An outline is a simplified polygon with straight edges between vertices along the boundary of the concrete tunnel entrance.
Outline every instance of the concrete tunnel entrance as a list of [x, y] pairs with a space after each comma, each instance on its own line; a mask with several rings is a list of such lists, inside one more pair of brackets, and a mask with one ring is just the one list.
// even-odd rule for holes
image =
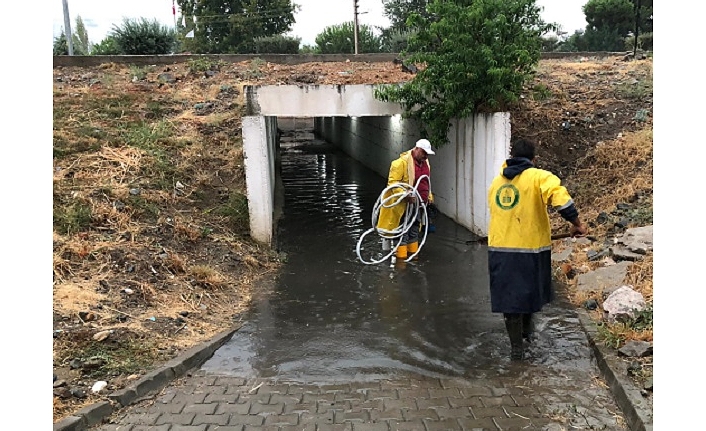
[[[374, 84], [360, 85], [315, 85], [251, 86], [245, 87], [246, 113], [242, 120], [242, 130], [247, 192], [252, 238], [263, 243], [272, 244], [276, 221], [276, 186], [278, 178], [277, 163], [279, 157], [278, 118], [309, 118], [316, 136], [342, 149], [345, 153], [386, 178], [390, 162], [402, 152], [410, 149], [421, 136], [419, 124], [414, 121], [402, 118], [400, 104], [381, 102], [374, 98]], [[436, 204], [440, 212], [479, 236], [487, 236], [488, 214], [486, 192], [490, 183], [508, 154], [510, 141], [510, 113], [500, 112], [453, 120], [449, 133], [449, 144], [437, 149], [433, 157], [431, 182]]]

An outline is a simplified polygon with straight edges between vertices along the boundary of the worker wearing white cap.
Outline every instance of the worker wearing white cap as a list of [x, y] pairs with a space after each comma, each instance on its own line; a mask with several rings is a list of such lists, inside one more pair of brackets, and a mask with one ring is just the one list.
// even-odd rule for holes
[[[425, 204], [434, 202], [430, 187], [430, 165], [427, 156], [435, 154], [428, 139], [419, 139], [413, 148], [400, 154], [400, 157], [391, 162], [387, 183], [388, 187], [395, 183], [406, 183], [412, 186], [416, 185], [419, 178], [425, 175], [429, 178], [423, 178], [417, 187], [417, 191]], [[377, 224], [377, 228], [382, 231], [390, 231], [399, 227], [405, 212], [407, 202], [402, 202], [397, 205], [387, 208], [381, 208]], [[406, 259], [408, 255], [416, 253], [419, 245], [420, 220], [417, 219], [403, 236], [401, 242], [396, 251], [396, 258], [401, 259]], [[399, 193], [400, 191], [393, 188], [387, 194]], [[415, 196], [408, 196], [408, 201], [412, 202]]]

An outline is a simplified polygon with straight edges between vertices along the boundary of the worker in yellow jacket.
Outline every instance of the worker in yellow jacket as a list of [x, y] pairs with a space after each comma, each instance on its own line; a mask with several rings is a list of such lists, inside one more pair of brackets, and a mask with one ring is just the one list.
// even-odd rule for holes
[[[413, 148], [400, 154], [400, 157], [392, 161], [389, 170], [387, 185], [389, 187], [396, 183], [404, 183], [413, 187], [417, 184], [417, 180], [426, 175], [416, 188], [424, 204], [433, 203], [433, 196], [430, 186], [430, 165], [427, 156], [435, 154], [428, 139], [419, 139]], [[396, 205], [389, 207], [381, 207], [376, 227], [381, 234], [392, 232], [402, 224], [408, 202], [414, 202], [415, 196], [408, 196], [407, 199], [401, 201]], [[418, 251], [419, 241], [420, 221], [419, 217], [411, 223], [410, 229], [402, 237], [396, 252], [397, 259], [407, 259], [408, 253], [413, 254]], [[395, 194], [405, 192], [401, 186], [388, 189], [383, 199]]]
[[587, 235], [587, 229], [582, 223], [572, 198], [557, 176], [546, 170], [534, 167], [535, 145], [531, 140], [519, 139], [511, 145], [510, 158], [506, 160], [499, 175], [494, 178], [488, 191], [488, 202], [490, 213], [488, 236], [488, 258], [492, 312], [502, 313], [511, 344], [511, 359], [518, 360], [524, 357], [523, 338], [530, 340], [533, 329], [532, 314], [541, 310], [543, 306], [553, 300], [551, 261], [551, 227], [548, 212], [548, 206], [555, 208], [562, 217], [571, 223], [570, 232], [572, 236]]

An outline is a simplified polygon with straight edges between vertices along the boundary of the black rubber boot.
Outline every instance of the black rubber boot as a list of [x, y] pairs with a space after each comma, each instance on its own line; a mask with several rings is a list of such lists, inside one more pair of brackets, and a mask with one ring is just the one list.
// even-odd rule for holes
[[504, 319], [507, 331], [510, 339], [511, 347], [511, 360], [521, 360], [524, 358], [524, 354], [522, 332], [522, 322], [523, 324], [522, 314], [516, 313], [504, 313]]
[[534, 321], [532, 313], [526, 313], [522, 315], [522, 337], [529, 342], [531, 342], [531, 338], [533, 337], [535, 328], [534, 327]]

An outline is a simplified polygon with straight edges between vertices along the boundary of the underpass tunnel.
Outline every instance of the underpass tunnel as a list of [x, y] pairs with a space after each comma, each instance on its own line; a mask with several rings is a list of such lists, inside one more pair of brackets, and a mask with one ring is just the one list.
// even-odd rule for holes
[[[312, 131], [314, 137], [330, 143], [386, 179], [390, 162], [409, 149], [422, 137], [421, 127], [413, 120], [403, 118], [400, 104], [377, 101], [374, 97], [373, 85], [297, 86], [253, 86], [245, 88], [246, 114], [243, 118], [243, 141], [251, 232], [253, 239], [266, 244], [274, 245], [277, 219], [281, 214], [281, 191], [277, 186], [282, 130], [290, 128]], [[510, 118], [508, 112], [478, 114], [451, 122], [447, 144], [432, 143], [437, 153], [430, 158], [432, 188], [439, 211], [478, 236], [487, 236], [488, 213], [486, 192], [490, 183], [508, 154], [510, 139]]]

